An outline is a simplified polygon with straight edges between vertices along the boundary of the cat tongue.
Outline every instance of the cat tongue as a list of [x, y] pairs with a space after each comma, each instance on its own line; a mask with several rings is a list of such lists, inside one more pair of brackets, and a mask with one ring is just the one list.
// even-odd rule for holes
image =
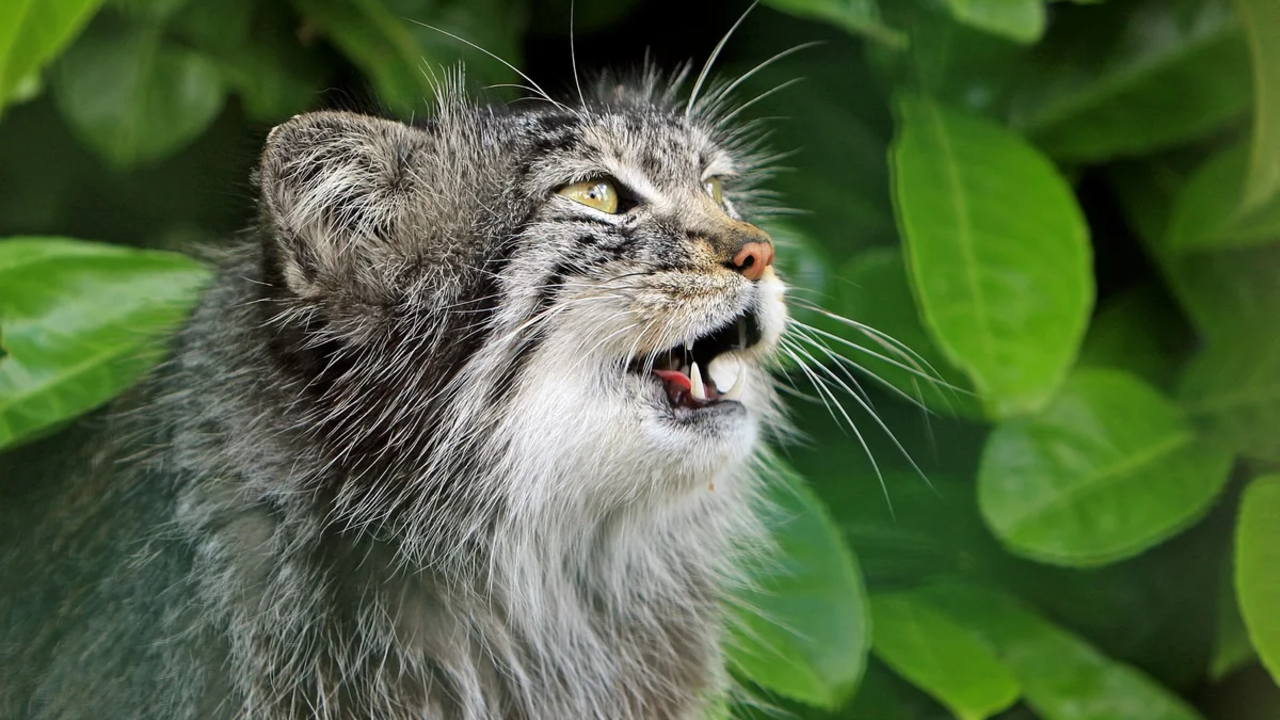
[[663, 370], [655, 369], [653, 372], [661, 378], [665, 382], [669, 384], [674, 385], [681, 390], [686, 391], [690, 391], [692, 386], [691, 379], [682, 372], [673, 370]]

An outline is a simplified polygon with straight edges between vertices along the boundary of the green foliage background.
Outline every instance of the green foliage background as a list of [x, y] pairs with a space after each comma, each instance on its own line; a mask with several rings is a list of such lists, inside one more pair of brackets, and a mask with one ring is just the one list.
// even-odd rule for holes
[[[759, 588], [739, 598], [726, 646], [741, 691], [717, 715], [887, 719], [999, 717], [1055, 720], [1280, 719], [1280, 300], [1280, 4], [1272, 0], [880, 0], [765, 0], [729, 43], [718, 69], [727, 78], [762, 65], [740, 88], [745, 118], [772, 118], [772, 145], [791, 154], [775, 185], [789, 205], [807, 211], [772, 226], [808, 339], [794, 339], [791, 378], [812, 400], [796, 400], [796, 421], [810, 440], [778, 457], [776, 532], [785, 557], [758, 567]], [[498, 101], [515, 98], [513, 71], [449, 35], [458, 35], [524, 68], [549, 90], [571, 88], [566, 0], [9, 0], [0, 9], [0, 233], [0, 425], [0, 448], [37, 440], [124, 390], [163, 353], [163, 335], [192, 303], [208, 271], [176, 251], [224, 243], [253, 219], [249, 169], [271, 124], [313, 107], [347, 107], [407, 117], [427, 111], [432, 72], [463, 58], [476, 91]], [[636, 64], [648, 44], [659, 63], [703, 58], [745, 8], [729, 0], [698, 3], [580, 0], [575, 17], [580, 66]]]

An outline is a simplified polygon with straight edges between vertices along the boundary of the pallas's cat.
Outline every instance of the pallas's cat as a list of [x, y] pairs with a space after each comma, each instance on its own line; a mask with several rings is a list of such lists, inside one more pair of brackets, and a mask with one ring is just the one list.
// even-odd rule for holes
[[300, 115], [270, 132], [256, 176], [261, 216], [251, 237], [226, 259], [165, 364], [117, 407], [84, 454], [8, 513], [0, 550], [0, 714], [5, 718], [306, 718], [522, 720], [699, 718], [726, 685], [720, 648], [723, 603], [740, 557], [762, 543], [757, 464], [780, 415], [769, 368], [788, 320], [770, 237], [755, 224], [761, 170], [751, 137], [726, 117], [714, 92], [707, 102], [678, 100], [672, 85], [651, 72], [629, 80], [605, 78], [571, 101], [481, 107], [464, 99], [457, 77], [445, 84], [435, 114], [413, 126], [339, 111]]

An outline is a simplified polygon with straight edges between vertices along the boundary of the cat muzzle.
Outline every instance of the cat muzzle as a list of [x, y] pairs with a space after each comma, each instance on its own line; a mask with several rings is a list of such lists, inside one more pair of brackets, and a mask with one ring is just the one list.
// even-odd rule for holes
[[634, 362], [632, 368], [634, 372], [652, 374], [662, 385], [673, 408], [699, 409], [722, 403], [740, 401], [747, 380], [748, 363], [744, 352], [759, 342], [762, 336], [755, 310], [749, 310], [719, 328], [691, 342], [676, 346], [657, 354], [651, 365]]

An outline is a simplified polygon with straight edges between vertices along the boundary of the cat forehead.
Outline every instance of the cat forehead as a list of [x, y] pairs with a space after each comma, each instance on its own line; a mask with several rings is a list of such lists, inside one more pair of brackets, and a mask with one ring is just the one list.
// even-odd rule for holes
[[731, 153], [716, 139], [713, 131], [678, 113], [655, 107], [599, 111], [582, 111], [532, 116], [523, 121], [523, 129], [531, 137], [531, 145], [545, 169], [583, 176], [624, 168], [653, 177], [675, 177], [729, 174], [735, 173], [735, 163]]

